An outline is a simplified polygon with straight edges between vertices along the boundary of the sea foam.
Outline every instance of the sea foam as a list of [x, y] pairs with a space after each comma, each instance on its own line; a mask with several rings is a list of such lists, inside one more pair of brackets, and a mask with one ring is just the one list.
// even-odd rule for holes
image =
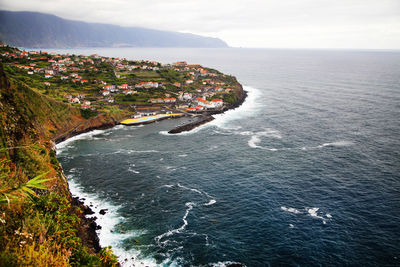
[[89, 139], [93, 139], [94, 137], [95, 136], [106, 132], [108, 130], [94, 130], [92, 131], [74, 136], [66, 140], [61, 142], [56, 145], [57, 154], [59, 154], [63, 152], [69, 148], [72, 143], [78, 140]]
[[256, 116], [263, 104], [259, 102], [261, 91], [256, 88], [248, 86], [242, 86], [247, 93], [247, 97], [242, 105], [235, 109], [226, 111], [225, 113], [213, 115], [216, 119], [206, 124], [216, 126], [220, 128], [231, 129], [234, 127], [241, 127], [239, 126], [233, 126], [228, 124], [235, 120]]
[[[73, 179], [73, 176], [69, 175], [69, 185], [72, 195], [84, 199], [84, 204], [88, 206], [93, 210], [94, 214], [87, 217], [97, 217], [96, 222], [102, 228], [96, 231], [99, 237], [100, 245], [104, 247], [111, 245], [115, 255], [117, 255], [119, 263], [123, 266], [159, 266], [154, 259], [147, 257], [143, 258], [140, 254], [139, 250], [132, 249], [127, 251], [121, 245], [125, 239], [129, 238], [138, 237], [146, 233], [145, 231], [141, 230], [122, 233], [115, 231], [115, 227], [122, 222], [123, 222], [124, 218], [118, 215], [117, 210], [121, 207], [99, 198], [96, 194], [85, 192], [81, 186]], [[100, 214], [100, 210], [104, 209], [108, 211], [104, 215]]]

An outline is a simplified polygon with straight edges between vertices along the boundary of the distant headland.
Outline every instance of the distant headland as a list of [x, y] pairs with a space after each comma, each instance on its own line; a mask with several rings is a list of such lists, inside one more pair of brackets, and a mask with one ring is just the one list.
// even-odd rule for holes
[[35, 12], [16, 12], [0, 10], [0, 31], [1, 41], [11, 45], [19, 47], [42, 48], [65, 48], [88, 47], [203, 47], [210, 48], [229, 47], [226, 43], [220, 39], [192, 34], [135, 27], [123, 27], [115, 25], [68, 20], [53, 15]]

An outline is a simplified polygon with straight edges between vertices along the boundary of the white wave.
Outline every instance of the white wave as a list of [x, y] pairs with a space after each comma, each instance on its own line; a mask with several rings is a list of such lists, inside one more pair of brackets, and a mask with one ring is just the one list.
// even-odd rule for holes
[[321, 145], [317, 146], [317, 148], [329, 147], [330, 146], [342, 147], [349, 146], [353, 145], [353, 142], [349, 141], [346, 141], [344, 140], [342, 141], [333, 142], [329, 143], [325, 143]]
[[185, 229], [188, 224], [187, 219], [187, 217], [195, 204], [191, 202], [187, 202], [185, 205], [187, 208], [184, 215], [182, 219], [183, 221], [183, 222], [182, 226], [176, 229], [171, 230], [167, 231], [167, 232], [155, 237], [155, 241], [160, 245], [163, 244], [159, 241], [165, 237], [171, 236], [171, 235], [175, 234], [180, 233]]
[[298, 210], [294, 208], [288, 208], [284, 206], [281, 206], [281, 208], [284, 212], [285, 211], [292, 213], [297, 214], [303, 213]]
[[294, 228], [294, 225], [293, 224], [289, 224], [290, 229], [291, 228]]
[[185, 154], [182, 154], [178, 155], [178, 157], [187, 157], [189, 155]]
[[208, 124], [216, 126], [220, 128], [226, 128], [233, 127], [228, 124], [235, 120], [251, 117], [255, 116], [260, 109], [262, 105], [259, 100], [261, 94], [261, 90], [248, 86], [243, 87], [247, 93], [247, 97], [243, 104], [235, 109], [226, 111], [225, 113], [221, 114], [214, 115], [215, 119]]
[[113, 128], [116, 129], [121, 129], [127, 127], [122, 124], [118, 124], [120, 125], [117, 125]]
[[140, 172], [135, 170], [130, 167], [129, 166], [128, 171], [134, 173], [135, 174], [139, 174]]
[[[128, 251], [123, 248], [122, 244], [125, 239], [130, 238], [138, 237], [146, 233], [146, 231], [130, 231], [122, 233], [115, 231], [115, 227], [122, 222], [123, 222], [124, 218], [118, 215], [117, 211], [120, 207], [101, 199], [96, 195], [92, 193], [86, 193], [70, 176], [68, 181], [70, 190], [73, 196], [77, 196], [81, 199], [85, 199], [84, 204], [88, 206], [93, 210], [94, 214], [87, 217], [97, 217], [96, 222], [102, 228], [96, 231], [99, 237], [100, 246], [105, 247], [111, 245], [114, 253], [118, 258], [119, 263], [123, 266], [141, 266], [142, 263], [145, 266], [158, 266], [156, 260], [151, 258], [142, 258], [140, 251], [133, 249]], [[108, 211], [103, 215], [100, 214], [100, 210], [105, 209]]]
[[170, 135], [174, 135], [173, 134], [169, 134], [168, 131], [160, 131], [159, 134], [164, 135], [168, 135], [166, 136]]
[[[268, 150], [273, 151], [277, 151], [277, 149], [273, 148], [268, 148], [258, 145], [261, 141], [261, 137], [269, 137], [279, 139], [283, 138], [282, 137], [279, 131], [271, 129], [265, 129], [265, 131], [253, 133], [253, 134], [249, 140], [248, 143], [249, 147], [254, 148], [259, 148]], [[251, 135], [250, 132], [242, 132], [245, 133], [241, 135]]]
[[204, 204], [204, 206], [208, 206], [212, 205], [216, 203], [216, 200], [215, 199], [211, 199], [208, 203]]
[[317, 212], [318, 212], [319, 208], [309, 208], [308, 210], [307, 208], [308, 215], [310, 215], [312, 217], [317, 218], [322, 220], [323, 224], [326, 224], [326, 220], [321, 216], [319, 216]]
[[328, 213], [325, 215], [327, 218], [332, 218], [332, 215]]
[[226, 267], [232, 265], [236, 265], [234, 264], [239, 265], [245, 267], [247, 266], [239, 262], [227, 261], [223, 261], [225, 262], [209, 263], [208, 266], [217, 267]]
[[256, 135], [253, 135], [248, 142], [248, 145], [252, 148], [261, 148], [261, 146], [257, 146], [259, 145], [257, 144], [261, 142], [260, 138]]
[[105, 132], [107, 130], [94, 130], [89, 132], [80, 134], [72, 137], [68, 139], [57, 144], [56, 147], [57, 154], [59, 154], [65, 151], [70, 147], [69, 145], [78, 140], [89, 139], [93, 139], [95, 135], [98, 135]]

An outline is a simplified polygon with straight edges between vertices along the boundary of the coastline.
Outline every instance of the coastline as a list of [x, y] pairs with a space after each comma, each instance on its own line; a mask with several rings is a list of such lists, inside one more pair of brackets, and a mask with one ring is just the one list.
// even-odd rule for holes
[[[80, 195], [77, 189], [71, 190], [71, 181], [67, 181], [69, 191], [72, 198], [72, 203], [75, 207], [79, 207], [83, 212], [82, 217], [81, 215], [82, 223], [79, 232], [83, 243], [97, 253], [102, 247], [101, 245], [100, 234], [97, 232], [105, 226], [98, 223], [99, 217], [104, 215], [108, 211], [102, 207], [98, 208], [96, 205], [97, 211], [92, 210], [93, 206], [91, 202], [87, 203], [87, 200], [84, 195]], [[112, 128], [120, 124], [114, 118], [99, 115], [81, 124], [73, 129], [54, 138], [53, 141], [58, 145], [74, 137], [96, 131], [97, 130], [104, 130]], [[240, 86], [242, 93], [239, 101], [219, 111], [212, 111], [206, 118], [202, 117], [200, 120], [182, 126], [180, 127], [186, 127], [189, 131], [215, 119], [212, 115], [225, 113], [227, 111], [235, 109], [241, 106], [245, 101], [248, 95], [248, 92], [244, 90], [240, 83]], [[125, 256], [115, 254], [117, 255], [119, 264], [129, 264], [130, 261], [136, 259], [133, 257], [129, 259]], [[108, 229], [109, 232], [112, 229]]]
[[248, 92], [243, 89], [243, 86], [242, 88], [242, 93], [243, 91], [241, 98], [235, 103], [234, 104], [224, 108], [224, 109], [216, 111], [208, 111], [204, 112], [202, 116], [197, 121], [188, 123], [184, 125], [180, 126], [177, 127], [169, 131], [168, 130], [168, 134], [176, 134], [184, 132], [190, 131], [211, 121], [215, 120], [215, 117], [212, 115], [222, 114], [226, 112], [226, 111], [233, 110], [241, 106], [247, 98]]

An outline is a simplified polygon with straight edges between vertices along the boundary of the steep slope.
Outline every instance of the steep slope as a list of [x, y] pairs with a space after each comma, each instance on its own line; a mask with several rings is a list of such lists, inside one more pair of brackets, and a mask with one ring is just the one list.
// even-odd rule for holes
[[218, 38], [205, 37], [192, 34], [164, 31], [135, 27], [122, 27], [108, 24], [90, 23], [63, 19], [53, 15], [33, 12], [22, 12], [0, 11], [0, 40], [8, 44], [15, 46], [38, 48], [47, 47], [57, 47], [61, 48], [68, 47], [111, 47], [126, 46], [149, 47], [227, 47], [227, 44]]
[[[22, 83], [8, 79], [0, 63], [0, 242], [0, 264], [7, 266], [61, 266], [80, 265], [99, 266], [103, 264], [108, 265], [116, 263], [115, 259], [107, 248], [100, 251], [94, 231], [95, 226], [92, 221], [85, 219], [78, 203], [74, 204], [68, 188], [68, 184], [61, 167], [55, 155], [53, 138], [57, 135], [70, 132], [78, 127], [84, 130], [87, 121], [82, 118], [79, 111], [66, 104], [55, 101], [36, 92]], [[103, 118], [104, 122], [113, 120], [108, 118]]]

